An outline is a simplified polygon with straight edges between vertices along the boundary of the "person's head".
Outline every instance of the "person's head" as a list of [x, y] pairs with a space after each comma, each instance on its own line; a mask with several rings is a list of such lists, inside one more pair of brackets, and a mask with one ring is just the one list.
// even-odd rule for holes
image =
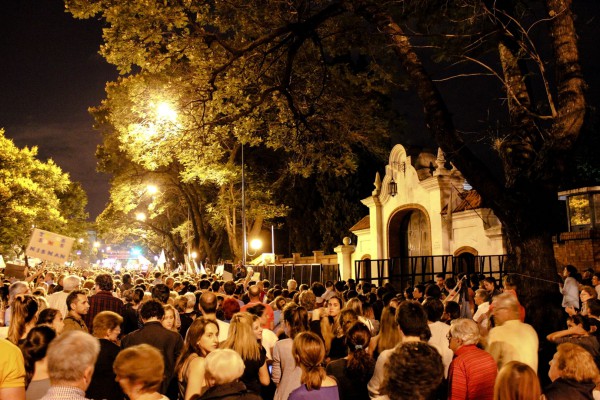
[[138, 287], [138, 288], [133, 289], [132, 298], [132, 300], [135, 305], [139, 305], [142, 301], [144, 299], [145, 293], [144, 289]]
[[472, 319], [460, 318], [452, 321], [448, 336], [449, 343], [448, 347], [454, 352], [463, 346], [470, 345], [476, 345], [479, 341], [480, 337], [479, 326]]
[[550, 363], [550, 368], [548, 375], [552, 381], [561, 378], [578, 382], [596, 382], [599, 376], [599, 372], [597, 367], [591, 354], [581, 346], [571, 343], [563, 343], [557, 346], [557, 351]]
[[256, 340], [256, 335], [253, 329], [254, 319], [251, 313], [245, 312], [241, 312], [236, 314], [235, 314], [231, 320], [227, 339], [223, 343], [221, 347], [235, 350], [241, 355], [243, 360], [256, 360], [260, 359], [260, 351], [261, 347]]
[[182, 353], [183, 357], [183, 362], [190, 354], [194, 353], [200, 356], [205, 356], [211, 352], [218, 348], [219, 343], [218, 339], [219, 331], [219, 326], [214, 320], [203, 317], [198, 317], [193, 322], [188, 330]]
[[484, 303], [489, 301], [489, 294], [486, 290], [482, 289], [476, 289], [474, 298], [475, 304], [480, 305]]
[[344, 308], [340, 313], [337, 319], [337, 323], [339, 326], [339, 331], [333, 332], [337, 334], [345, 335], [347, 331], [354, 323], [358, 322], [358, 315], [353, 311], [355, 310]]
[[287, 287], [290, 292], [295, 291], [297, 288], [297, 282], [293, 279], [289, 279], [287, 283]]
[[100, 346], [98, 340], [89, 334], [82, 331], [73, 330], [65, 332], [52, 341], [49, 346], [47, 352], [48, 372], [52, 385], [69, 386], [81, 387], [84, 391], [90, 383], [96, 361], [100, 350]]
[[441, 273], [437, 273], [439, 274], [436, 274], [435, 279], [436, 284], [440, 289], [444, 289], [445, 278], [445, 274]]
[[442, 302], [438, 299], [430, 298], [423, 306], [426, 313], [428, 321], [433, 322], [440, 321], [444, 311], [444, 306]]
[[80, 316], [86, 315], [88, 313], [90, 306], [85, 290], [74, 290], [69, 293], [66, 299], [67, 309], [71, 312], [76, 314]]
[[600, 284], [600, 273], [598, 272], [594, 272], [591, 279], [591, 282], [594, 287]]
[[7, 339], [15, 344], [35, 325], [39, 306], [37, 298], [35, 296], [27, 294], [20, 294], [15, 296], [11, 308], [11, 315], [12, 319], [9, 326]]
[[121, 332], [121, 325], [123, 322], [123, 318], [118, 314], [114, 312], [110, 311], [102, 311], [95, 316], [93, 320], [93, 334], [96, 338], [103, 339], [107, 339], [113, 342], [116, 342]]
[[413, 298], [416, 300], [421, 300], [423, 297], [425, 289], [425, 286], [421, 284], [416, 284], [413, 290]]
[[580, 299], [582, 303], [584, 303], [592, 299], [596, 299], [598, 298], [596, 290], [591, 286], [586, 285], [581, 287], [580, 295]]
[[332, 296], [327, 302], [327, 307], [329, 316], [336, 318], [338, 316], [341, 311], [343, 303], [340, 297], [336, 296]]
[[439, 300], [441, 296], [441, 291], [440, 287], [435, 284], [428, 284], [425, 288], [425, 292], [424, 294], [426, 299], [437, 299]]
[[26, 385], [30, 382], [35, 370], [35, 363], [46, 357], [47, 349], [51, 341], [57, 336], [57, 332], [49, 326], [37, 326], [31, 329], [27, 335], [25, 342], [20, 347], [24, 357], [26, 373]]
[[427, 315], [422, 305], [415, 301], [410, 301], [406, 300], [400, 304], [396, 312], [396, 320], [400, 329], [405, 336], [418, 337], [422, 340], [428, 341], [431, 336], [431, 333], [427, 323]]
[[156, 300], [148, 300], [141, 305], [140, 311], [140, 315], [143, 321], [148, 321], [154, 319], [160, 322], [164, 316], [164, 311], [163, 304]]
[[211, 292], [203, 292], [200, 297], [199, 302], [199, 306], [202, 311], [204, 315], [211, 314], [215, 314], [217, 309], [217, 297], [215, 293]]
[[492, 292], [497, 288], [496, 280], [495, 278], [490, 276], [491, 277], [486, 277], [483, 281], [483, 283], [484, 289], [491, 293]]
[[167, 285], [160, 283], [153, 287], [151, 291], [152, 297], [152, 299], [157, 300], [163, 304], [165, 304], [168, 302], [170, 295], [170, 290]]
[[576, 276], [578, 272], [576, 267], [572, 265], [566, 265], [563, 270], [563, 276], [566, 277], [572, 277]]
[[175, 283], [175, 279], [172, 277], [167, 277], [165, 281], [165, 283], [169, 289], [173, 289]]
[[388, 395], [391, 400], [408, 399], [428, 399], [433, 392], [438, 388], [444, 376], [444, 368], [440, 354], [435, 348], [424, 342], [406, 342], [396, 347], [389, 359], [386, 370], [387, 371], [382, 384], [383, 392]]
[[457, 302], [453, 301], [447, 301], [444, 307], [444, 320], [447, 321], [451, 321], [460, 317], [460, 306]]
[[95, 283], [99, 290], [104, 291], [112, 291], [113, 289], [113, 280], [111, 275], [107, 274], [100, 274], [95, 278]]
[[232, 349], [217, 349], [216, 350], [207, 355], [205, 359], [205, 367], [206, 379], [211, 387], [228, 383], [233, 382], [242, 376], [245, 368], [245, 365], [240, 355]]
[[258, 303], [251, 307], [247, 308], [247, 310], [246, 311], [253, 315], [254, 315], [259, 319], [261, 327], [267, 325], [268, 321], [268, 315], [266, 311], [266, 306], [262, 303]]
[[317, 298], [322, 297], [326, 290], [325, 286], [321, 283], [317, 281], [315, 282], [313, 282], [311, 286], [311, 290], [314, 294]]
[[233, 295], [235, 292], [237, 286], [233, 280], [229, 280], [223, 284], [223, 289], [225, 293], [229, 296]]
[[285, 297], [284, 297], [280, 295], [280, 296], [275, 297], [274, 303], [277, 310], [283, 310], [287, 303]]
[[141, 394], [157, 392], [161, 385], [164, 373], [164, 362], [163, 357], [159, 350], [152, 346], [147, 344], [141, 344], [135, 346], [129, 347], [121, 351], [117, 356], [113, 365], [113, 369], [116, 376], [116, 381], [119, 383], [125, 394], [131, 397], [132, 392]]
[[53, 328], [56, 332], [58, 334], [62, 333], [64, 326], [63, 318], [62, 314], [59, 310], [51, 308], [46, 308], [39, 313], [37, 322], [36, 323], [37, 326], [44, 325]]
[[514, 274], [508, 274], [503, 277], [503, 285], [505, 290], [512, 290], [517, 291], [519, 287], [519, 280], [518, 275]]
[[304, 307], [309, 311], [310, 311], [314, 310], [316, 303], [316, 297], [314, 293], [308, 290], [301, 292], [299, 298], [300, 305]]
[[492, 313], [494, 318], [495, 323], [499, 326], [510, 320], [516, 320], [520, 318], [520, 314], [519, 303], [516, 297], [509, 293], [502, 293], [494, 298], [492, 305], [493, 309]]
[[183, 295], [187, 300], [186, 308], [189, 309], [195, 308], [194, 307], [196, 303], [196, 297], [193, 293], [189, 292], [188, 292]]
[[346, 366], [350, 378], [354, 380], [364, 381], [374, 366], [375, 362], [367, 350], [370, 343], [371, 333], [368, 327], [361, 322], [355, 322], [347, 331], [345, 337], [345, 342], [348, 349], [347, 365]]
[[238, 313], [240, 310], [240, 306], [237, 300], [233, 298], [226, 298], [223, 302], [222, 304], [222, 308], [224, 319], [228, 321], [232, 318], [234, 314]]
[[589, 315], [595, 317], [600, 317], [600, 300], [598, 299], [592, 299], [587, 301], [588, 311]]
[[363, 310], [362, 303], [360, 299], [355, 297], [351, 299], [345, 304], [344, 309], [349, 309], [355, 312], [356, 314], [357, 315], [362, 316], [363, 314]]
[[494, 400], [539, 400], [541, 397], [541, 389], [539, 380], [535, 371], [529, 365], [516, 361], [510, 361], [503, 366], [498, 373], [494, 388]]
[[27, 282], [19, 281], [14, 281], [9, 287], [9, 302], [12, 302], [17, 295], [22, 294], [26, 294], [30, 293], [30, 290], [28, 285]]
[[325, 347], [323, 341], [315, 334], [311, 332], [301, 332], [294, 338], [292, 348], [292, 353], [296, 363], [302, 369], [301, 383], [305, 384], [308, 390], [318, 390], [321, 386], [323, 380], [326, 376], [325, 370], [321, 365], [325, 357]]
[[567, 319], [567, 327], [570, 328], [575, 326], [579, 326], [587, 332], [590, 332], [590, 322], [588, 318], [579, 314], [574, 314], [576, 315], [569, 316]]
[[293, 339], [296, 335], [302, 332], [309, 330], [308, 314], [307, 310], [303, 307], [298, 306], [294, 303], [289, 303], [283, 310], [283, 318], [285, 325], [285, 329], [286, 333], [289, 337]]
[[122, 275], [122, 280], [123, 284], [131, 284], [132, 280], [131, 274], [127, 273], [126, 273]]

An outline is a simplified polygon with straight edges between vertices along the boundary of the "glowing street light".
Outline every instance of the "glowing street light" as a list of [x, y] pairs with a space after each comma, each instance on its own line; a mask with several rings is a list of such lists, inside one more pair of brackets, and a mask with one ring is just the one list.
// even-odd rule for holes
[[263, 242], [262, 244], [262, 240], [255, 238], [250, 241], [250, 248], [255, 251], [256, 251], [262, 248]]
[[148, 185], [146, 190], [148, 194], [153, 195], [157, 193], [158, 191], [158, 187], [155, 185]]
[[146, 220], [146, 216], [145, 213], [141, 212], [137, 212], [139, 213], [136, 213], [136, 220], [142, 222]]
[[98, 248], [100, 247], [101, 243], [99, 241], [95, 241], [93, 244], [93, 247], [97, 249]]
[[197, 252], [194, 251], [191, 253], [191, 257], [194, 259], [196, 259], [198, 255]]
[[157, 111], [157, 115], [159, 119], [164, 120], [171, 122], [175, 122], [177, 118], [177, 113], [173, 108], [171, 105], [166, 102], [162, 102], [158, 104], [156, 111]]

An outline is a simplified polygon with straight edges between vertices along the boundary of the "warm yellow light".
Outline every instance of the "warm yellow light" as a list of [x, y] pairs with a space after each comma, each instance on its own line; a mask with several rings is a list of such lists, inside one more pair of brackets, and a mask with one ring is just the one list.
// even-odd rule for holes
[[107, 246], [106, 249], [107, 252], [110, 252], [111, 251], [111, 247], [109, 246]]
[[147, 188], [147, 192], [152, 195], [156, 194], [158, 191], [158, 187], [155, 185], [148, 185]]
[[144, 213], [140, 212], [138, 213], [136, 213], [136, 220], [141, 221], [145, 221], [146, 219], [146, 215]]
[[198, 258], [197, 257], [197, 253], [195, 251], [191, 253], [191, 257], [194, 259]]
[[166, 120], [172, 122], [174, 122], [177, 118], [177, 112], [173, 109], [171, 105], [165, 102], [162, 102], [158, 104], [157, 109], [157, 115], [159, 119]]
[[93, 244], [93, 247], [98, 248], [100, 247], [100, 243], [99, 241], [95, 241]]
[[83, 238], [79, 238], [78, 241], [79, 243], [83, 243], [84, 241], [84, 239]]
[[258, 239], [252, 239], [250, 243], [250, 248], [253, 250], [259, 250], [261, 247], [262, 249], [262, 240]]

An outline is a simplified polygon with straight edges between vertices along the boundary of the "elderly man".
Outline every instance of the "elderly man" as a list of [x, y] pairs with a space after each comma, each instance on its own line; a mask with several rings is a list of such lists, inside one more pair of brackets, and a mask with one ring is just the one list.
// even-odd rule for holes
[[78, 276], [74, 275], [69, 275], [63, 279], [63, 290], [52, 294], [47, 297], [48, 303], [50, 308], [58, 309], [61, 313], [63, 317], [67, 316], [69, 310], [68, 309], [66, 300], [68, 296], [73, 290], [77, 290], [80, 286], [81, 280]]
[[61, 335], [52, 341], [47, 351], [48, 367], [48, 372], [51, 384], [50, 388], [42, 400], [61, 400], [65, 399], [74, 400], [85, 400], [85, 391], [90, 384], [94, 369], [95, 364], [100, 350], [100, 346], [97, 339], [86, 333], [79, 331], [70, 331]]
[[490, 354], [476, 346], [480, 339], [479, 326], [472, 320], [465, 318], [453, 320], [448, 335], [449, 347], [455, 356], [450, 365], [448, 378], [449, 400], [492, 400], [494, 396], [494, 385], [498, 370], [494, 359]]
[[537, 371], [538, 363], [538, 350], [539, 340], [537, 334], [533, 328], [529, 325], [520, 321], [520, 305], [517, 299], [513, 294], [506, 293], [495, 296], [492, 305], [492, 313], [496, 326], [490, 330], [488, 338], [487, 351], [492, 355], [496, 362], [498, 369], [510, 361], [519, 361], [528, 365], [535, 371]]
[[24, 281], [15, 281], [10, 285], [9, 290], [9, 295], [8, 306], [5, 311], [4, 318], [0, 318], [0, 320], [4, 320], [4, 325], [8, 327], [10, 325], [10, 321], [12, 313], [11, 306], [14, 299], [17, 295], [22, 294], [26, 294], [30, 293], [30, 289], [28, 283]]
[[[260, 289], [257, 285], [253, 285], [248, 288], [248, 294], [250, 302], [242, 307], [241, 310], [243, 312], [257, 304], [262, 304], [260, 297]], [[272, 308], [269, 304], [264, 304], [266, 309], [265, 312], [267, 316], [267, 320], [263, 327], [263, 328], [272, 330], [274, 327], [274, 312]]]

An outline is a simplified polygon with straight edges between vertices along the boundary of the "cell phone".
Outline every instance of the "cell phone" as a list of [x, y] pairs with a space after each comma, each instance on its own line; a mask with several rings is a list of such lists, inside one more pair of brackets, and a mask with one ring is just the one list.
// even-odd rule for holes
[[268, 365], [268, 368], [269, 374], [272, 374], [272, 365]]

